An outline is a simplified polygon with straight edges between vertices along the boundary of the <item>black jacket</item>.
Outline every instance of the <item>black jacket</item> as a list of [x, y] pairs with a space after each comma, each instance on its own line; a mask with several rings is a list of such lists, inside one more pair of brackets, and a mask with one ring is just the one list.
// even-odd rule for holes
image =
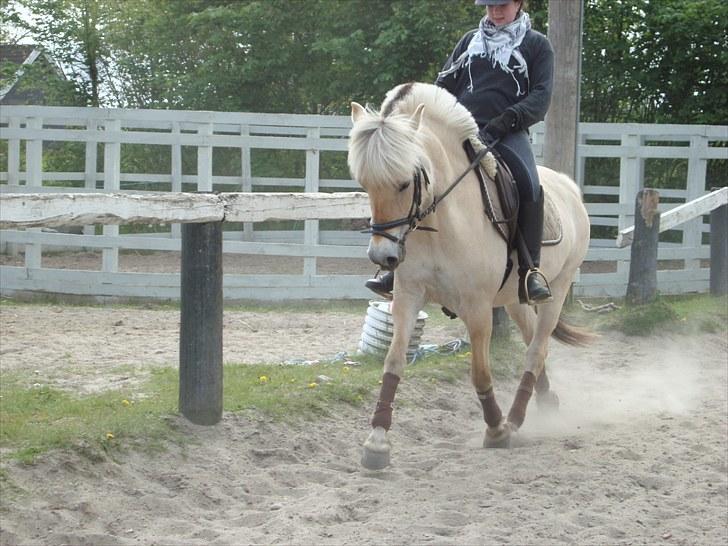
[[[549, 106], [552, 92], [554, 55], [551, 45], [545, 35], [533, 30], [528, 30], [518, 48], [525, 60], [528, 68], [528, 78], [514, 70], [513, 76], [503, 70], [486, 57], [473, 56], [471, 67], [464, 66], [455, 72], [445, 76], [438, 77], [435, 84], [446, 89], [458, 99], [472, 114], [479, 127], [485, 126], [488, 121], [510, 109], [517, 114], [514, 131], [526, 129], [544, 118]], [[444, 72], [466, 51], [473, 34], [479, 29], [474, 29], [465, 34], [458, 43], [443, 67]], [[518, 79], [522, 95], [517, 95], [518, 87], [514, 78]], [[512, 55], [509, 66], [513, 68], [516, 62]], [[469, 90], [472, 75], [473, 91]]]

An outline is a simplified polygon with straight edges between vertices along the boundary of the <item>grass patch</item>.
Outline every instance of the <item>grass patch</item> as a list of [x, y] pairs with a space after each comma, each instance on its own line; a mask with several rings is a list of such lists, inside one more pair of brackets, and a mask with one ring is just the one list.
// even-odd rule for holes
[[[172, 368], [152, 370], [148, 382], [131, 390], [118, 390], [80, 397], [48, 386], [28, 386], [27, 377], [4, 372], [0, 386], [0, 446], [6, 458], [32, 464], [39, 455], [55, 449], [72, 450], [96, 462], [130, 447], [151, 451], [162, 448], [167, 441], [182, 443], [186, 441], [175, 428], [178, 400], [178, 371]], [[251, 411], [270, 419], [299, 422], [330, 414], [343, 405], [358, 407], [374, 403], [382, 372], [381, 359], [358, 355], [355, 365], [342, 362], [324, 363], [311, 366], [289, 365], [226, 365], [224, 369], [224, 411], [229, 412]], [[453, 355], [437, 355], [422, 359], [407, 367], [404, 381], [415, 381], [435, 387], [440, 383], [454, 383], [468, 378], [470, 353], [464, 352]], [[494, 376], [502, 378], [516, 376], [522, 366], [524, 349], [521, 343], [500, 339], [492, 344]]]
[[[644, 336], [662, 333], [678, 333], [691, 334], [728, 332], [728, 296], [718, 297], [702, 294], [686, 296], [661, 296], [649, 304], [643, 305], [627, 305], [622, 301], [614, 301], [621, 308], [606, 314], [587, 313], [577, 305], [572, 305], [567, 308], [565, 314], [572, 322], [586, 326], [598, 331], [618, 331], [630, 336]], [[595, 306], [605, 302], [599, 301], [589, 301]]]
[[152, 449], [174, 434], [164, 417], [176, 412], [176, 390], [170, 387], [164, 375], [152, 372], [152, 376], [145, 388], [147, 394], [142, 398], [138, 392], [122, 391], [111, 391], [95, 395], [79, 397], [47, 386], [28, 386], [21, 376], [4, 373], [0, 387], [0, 447], [9, 450], [10, 457], [26, 463], [33, 462], [38, 455], [53, 449], [72, 449], [92, 459], [102, 459], [105, 455], [131, 440], [144, 439], [143, 448]]

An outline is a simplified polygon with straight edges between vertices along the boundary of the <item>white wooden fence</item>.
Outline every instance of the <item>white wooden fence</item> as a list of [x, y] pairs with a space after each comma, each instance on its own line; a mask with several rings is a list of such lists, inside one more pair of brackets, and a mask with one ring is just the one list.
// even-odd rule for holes
[[[276, 189], [312, 192], [358, 190], [357, 184], [348, 178], [321, 178], [322, 163], [344, 163], [350, 121], [346, 116], [330, 116], [12, 106], [0, 110], [0, 152], [0, 170], [0, 193], [84, 192], [141, 194], [140, 185], [150, 190], [247, 192]], [[7, 229], [0, 231], [0, 247], [24, 249], [22, 259], [6, 253], [0, 259], [0, 292], [6, 294], [29, 290], [100, 296], [179, 297], [179, 270], [156, 273], [151, 265], [160, 254], [180, 250], [179, 223], [171, 223], [165, 233], [120, 234], [119, 225], [87, 226], [81, 235], [55, 232], [47, 228]], [[688, 161], [684, 185], [674, 189], [661, 189], [662, 211], [705, 194], [708, 161], [728, 159], [728, 127], [581, 123], [577, 181], [582, 185], [593, 225], [616, 231], [633, 225], [633, 199], [639, 189], [653, 184], [644, 176], [646, 161]], [[322, 229], [320, 220], [308, 219], [282, 229], [256, 223], [262, 216], [245, 216], [238, 230], [225, 232], [224, 253], [244, 255], [249, 264], [270, 256], [295, 258], [297, 272], [226, 273], [225, 298], [236, 299], [368, 298], [363, 282], [375, 268], [366, 263], [365, 248], [368, 237], [351, 226], [332, 226]], [[658, 272], [658, 286], [663, 293], [707, 291], [709, 247], [702, 239], [710, 227], [699, 218], [681, 226], [682, 243], [661, 243], [659, 260], [670, 260], [671, 268]], [[629, 250], [615, 247], [615, 238], [595, 237], [575, 289], [576, 295], [623, 296], [627, 282]], [[306, 168], [301, 176], [260, 176], [253, 171], [253, 155], [261, 150], [286, 150]], [[100, 265], [95, 271], [44, 267], [44, 261], [57, 250], [73, 248], [100, 252]], [[122, 171], [122, 155], [140, 147], [165, 151], [169, 167], [156, 174]], [[71, 172], [52, 171], [43, 163], [65, 143], [72, 143], [84, 166]], [[596, 185], [590, 178], [592, 158], [605, 158], [614, 167], [610, 185]], [[124, 256], [130, 252], [148, 254], [149, 272], [125, 271]], [[218, 149], [239, 155], [238, 172], [219, 174]], [[352, 262], [348, 275], [321, 272], [322, 262], [333, 258]], [[533, 132], [534, 148], [539, 159], [543, 140], [541, 124]], [[366, 210], [354, 208], [334, 217], [366, 217]], [[275, 218], [313, 218], [309, 211], [300, 216], [293, 212]], [[192, 167], [182, 168], [190, 153], [197, 154]], [[69, 211], [75, 212], [76, 204], [68, 204]]]

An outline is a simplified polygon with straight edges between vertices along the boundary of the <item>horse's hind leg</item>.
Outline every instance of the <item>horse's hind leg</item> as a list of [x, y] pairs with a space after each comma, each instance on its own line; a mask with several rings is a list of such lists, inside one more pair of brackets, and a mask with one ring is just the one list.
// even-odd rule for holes
[[[512, 304], [506, 306], [507, 312], [517, 325], [521, 333], [524, 343], [529, 346], [533, 338], [537, 316], [533, 307], [520, 304]], [[536, 379], [535, 386], [537, 405], [541, 408], [548, 410], [558, 409], [559, 403], [559, 399], [555, 392], [551, 391], [546, 369], [545, 358], [544, 359], [541, 370]]]
[[482, 406], [484, 419], [487, 425], [484, 447], [508, 447], [510, 443], [510, 429], [507, 427], [501, 411], [495, 399], [491, 371], [489, 361], [489, 347], [492, 328], [492, 309], [489, 308], [476, 316], [464, 316], [463, 318], [468, 328], [471, 344], [471, 378]]
[[[549, 385], [545, 370], [545, 362], [548, 352], [548, 345], [549, 339], [559, 319], [562, 307], [570, 286], [572, 275], [568, 275], [562, 274], [551, 282], [552, 293], [554, 298], [552, 302], [538, 306], [533, 332], [526, 354], [526, 370], [523, 375], [514, 400], [508, 415], [508, 422], [516, 431], [524, 422], [528, 403], [535, 387], [539, 398], [547, 403], [558, 404], [558, 398], [546, 394], [549, 390]], [[537, 380], [542, 375], [544, 376], [539, 386]]]

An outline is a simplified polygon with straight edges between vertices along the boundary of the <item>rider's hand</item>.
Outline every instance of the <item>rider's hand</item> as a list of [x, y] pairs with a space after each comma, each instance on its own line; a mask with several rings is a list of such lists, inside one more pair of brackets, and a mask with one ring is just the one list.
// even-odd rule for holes
[[496, 138], [501, 138], [507, 134], [514, 131], [516, 128], [517, 114], [512, 110], [507, 110], [503, 113], [490, 120], [484, 128], [484, 132]]

